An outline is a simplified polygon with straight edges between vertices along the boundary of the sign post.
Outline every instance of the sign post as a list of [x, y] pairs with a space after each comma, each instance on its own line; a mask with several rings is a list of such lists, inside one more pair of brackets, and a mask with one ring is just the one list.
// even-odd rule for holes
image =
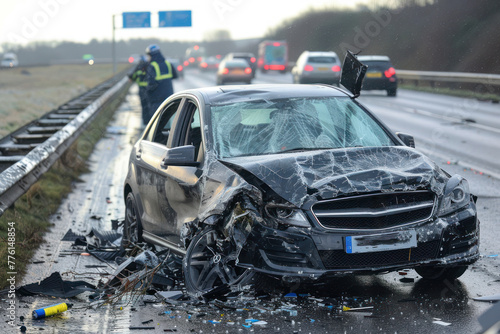
[[115, 40], [115, 16], [113, 13], [112, 18], [112, 51], [113, 69], [113, 77], [116, 73], [116, 67], [117, 67], [116, 63], [116, 59]]

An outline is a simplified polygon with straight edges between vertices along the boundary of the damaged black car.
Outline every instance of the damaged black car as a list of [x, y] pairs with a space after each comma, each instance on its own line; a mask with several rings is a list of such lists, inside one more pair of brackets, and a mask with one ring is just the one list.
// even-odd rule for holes
[[174, 94], [163, 103], [132, 150], [124, 192], [126, 207], [124, 234], [126, 242], [144, 241], [167, 248], [182, 256], [186, 288], [193, 293], [202, 293], [218, 287], [248, 283], [256, 274], [276, 277], [289, 282], [309, 281], [351, 274], [368, 274], [412, 268], [426, 279], [457, 279], [479, 256], [479, 227], [474, 196], [470, 194], [467, 181], [458, 175], [451, 176], [413, 147], [413, 137], [403, 134], [394, 134], [348, 92], [339, 88], [322, 85], [254, 85], [201, 88]]

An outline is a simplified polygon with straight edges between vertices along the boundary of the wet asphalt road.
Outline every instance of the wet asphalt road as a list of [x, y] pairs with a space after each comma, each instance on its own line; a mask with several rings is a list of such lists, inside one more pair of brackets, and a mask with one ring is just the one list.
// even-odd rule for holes
[[[456, 282], [430, 283], [422, 279], [413, 271], [391, 273], [383, 275], [342, 278], [312, 287], [290, 287], [297, 297], [267, 296], [237, 300], [237, 309], [209, 306], [171, 306], [158, 303], [144, 303], [140, 297], [132, 296], [117, 304], [88, 309], [88, 294], [83, 294], [73, 299], [74, 308], [56, 317], [43, 320], [32, 320], [30, 314], [35, 309], [65, 300], [42, 297], [17, 297], [16, 327], [12, 327], [4, 321], [0, 322], [0, 333], [17, 333], [21, 325], [25, 325], [30, 333], [164, 333], [166, 329], [182, 333], [239, 333], [244, 332], [293, 333], [478, 333], [482, 329], [477, 320], [492, 304], [472, 300], [474, 297], [500, 294], [499, 260], [500, 246], [497, 240], [500, 211], [500, 180], [483, 173], [500, 171], [500, 159], [492, 152], [499, 152], [500, 134], [494, 130], [474, 127], [452, 119], [473, 117], [465, 110], [453, 115], [456, 105], [475, 105], [472, 115], [477, 115], [477, 124], [499, 129], [496, 119], [500, 113], [499, 105], [401, 90], [397, 98], [389, 98], [378, 92], [366, 94], [360, 99], [394, 130], [415, 134], [417, 146], [428, 154], [451, 174], [458, 173], [468, 178], [473, 193], [478, 196], [478, 209], [481, 222], [481, 259]], [[82, 178], [83, 182], [74, 184], [74, 189], [52, 220], [55, 226], [47, 236], [47, 240], [35, 257], [27, 275], [21, 285], [38, 281], [58, 270], [68, 280], [85, 280], [95, 284], [113, 270], [114, 265], [104, 264], [92, 257], [69, 253], [72, 242], [60, 241], [68, 229], [84, 234], [92, 227], [102, 230], [111, 229], [111, 219], [123, 217], [122, 186], [130, 149], [139, 132], [140, 110], [135, 87], [117, 112], [114, 123], [91, 157], [91, 172]], [[175, 91], [215, 84], [215, 74], [188, 72], [185, 79], [175, 83]], [[292, 82], [289, 74], [257, 75], [255, 83], [275, 83]], [[372, 310], [364, 312], [341, 312], [342, 307], [373, 306]], [[262, 320], [268, 324], [247, 326], [246, 319]], [[1, 317], [6, 319], [6, 300], [2, 299]], [[130, 330], [130, 326], [154, 327], [154, 330]], [[447, 119], [435, 115], [443, 110]], [[491, 120], [483, 119], [483, 115], [490, 115]]]

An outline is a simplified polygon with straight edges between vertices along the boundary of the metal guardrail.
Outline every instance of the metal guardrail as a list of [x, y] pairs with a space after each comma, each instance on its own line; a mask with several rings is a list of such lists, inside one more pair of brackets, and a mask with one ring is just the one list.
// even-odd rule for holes
[[38, 145], [18, 161], [0, 174], [0, 216], [20, 197], [48, 170], [71, 145], [88, 126], [104, 106], [126, 88], [128, 83], [128, 79], [125, 75], [120, 81], [115, 84], [81, 111], [76, 117], [66, 124], [63, 128], [56, 132], [42, 143]]
[[417, 81], [423, 81], [431, 83], [431, 87], [435, 82], [441, 82], [459, 84], [477, 84], [493, 86], [500, 86], [500, 75], [496, 74], [471, 73], [453, 72], [443, 72], [423, 71], [395, 70], [399, 80], [404, 80]]

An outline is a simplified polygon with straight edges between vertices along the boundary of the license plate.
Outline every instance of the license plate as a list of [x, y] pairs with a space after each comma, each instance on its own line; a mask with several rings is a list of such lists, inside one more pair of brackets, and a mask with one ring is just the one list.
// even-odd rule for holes
[[382, 73], [380, 72], [367, 72], [366, 75], [367, 78], [380, 78], [382, 77]]
[[345, 237], [345, 249], [346, 253], [357, 253], [378, 252], [382, 251], [404, 249], [417, 247], [417, 239], [415, 230], [410, 230], [406, 231], [402, 231], [371, 235], [351, 236]]
[[240, 75], [244, 74], [244, 71], [240, 69], [234, 69], [236, 70], [232, 70], [231, 73], [232, 74]]
[[330, 69], [327, 67], [319, 67], [318, 70], [321, 71], [327, 71]]

